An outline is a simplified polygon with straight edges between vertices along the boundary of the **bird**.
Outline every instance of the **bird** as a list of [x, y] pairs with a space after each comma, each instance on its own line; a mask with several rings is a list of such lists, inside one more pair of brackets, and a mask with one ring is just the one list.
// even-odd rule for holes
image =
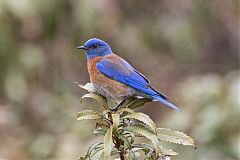
[[96, 38], [90, 38], [84, 45], [76, 47], [85, 51], [87, 58], [87, 67], [90, 79], [90, 81], [93, 85], [97, 93], [107, 98], [119, 101], [122, 103], [129, 97], [141, 97], [148, 98], [154, 101], [158, 101], [180, 112], [180, 108], [170, 102], [168, 97], [162, 93], [151, 87], [149, 80], [141, 73], [137, 70], [129, 63], [118, 55], [113, 53], [111, 47], [104, 41], [100, 39]]

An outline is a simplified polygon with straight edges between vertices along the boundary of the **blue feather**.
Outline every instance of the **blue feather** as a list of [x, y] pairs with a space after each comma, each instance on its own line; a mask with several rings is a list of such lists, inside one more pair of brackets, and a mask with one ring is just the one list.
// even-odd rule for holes
[[181, 111], [178, 107], [164, 99], [160, 96], [156, 96], [158, 95], [152, 97], [157, 100], [170, 107], [178, 111], [179, 113]]
[[149, 85], [149, 81], [140, 73], [133, 68], [130, 64], [121, 58], [113, 54], [111, 58], [104, 58], [100, 61], [98, 62], [96, 66], [99, 71], [108, 77], [124, 84], [137, 90], [146, 94], [153, 99], [154, 99], [161, 102], [166, 105], [177, 110], [178, 111], [180, 111], [180, 109], [171, 103], [167, 101], [167, 97], [159, 92], [155, 90]]

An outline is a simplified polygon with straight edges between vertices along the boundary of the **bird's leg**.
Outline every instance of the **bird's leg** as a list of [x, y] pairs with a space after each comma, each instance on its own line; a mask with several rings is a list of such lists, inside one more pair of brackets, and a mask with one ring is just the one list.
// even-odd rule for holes
[[118, 104], [116, 108], [112, 109], [112, 111], [116, 111], [120, 109], [120, 107], [124, 104], [125, 100], [122, 101]]

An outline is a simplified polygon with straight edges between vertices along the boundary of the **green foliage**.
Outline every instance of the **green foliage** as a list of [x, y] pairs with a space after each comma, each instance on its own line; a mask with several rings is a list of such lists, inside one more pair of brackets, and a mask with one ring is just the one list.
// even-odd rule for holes
[[150, 125], [149, 126], [156, 135], [156, 127], [155, 123], [151, 120], [149, 116], [143, 113], [133, 113], [128, 115], [127, 115], [122, 118], [123, 119], [127, 119], [127, 118], [131, 119], [135, 119], [140, 121], [146, 124], [146, 125]]
[[[82, 88], [90, 92], [90, 93], [84, 95], [81, 99], [81, 101], [84, 100], [90, 101], [94, 100], [98, 102], [99, 106], [103, 106], [104, 111], [103, 109], [102, 113], [97, 112], [90, 110], [83, 110], [78, 113], [77, 120], [97, 120], [97, 125], [93, 132], [96, 135], [100, 135], [104, 136], [103, 142], [99, 142], [92, 145], [88, 150], [86, 155], [78, 159], [82, 160], [99, 159], [109, 160], [119, 158], [121, 159], [134, 160], [138, 159], [142, 157], [147, 160], [153, 160], [157, 159], [162, 160], [168, 157], [177, 155], [177, 153], [170, 149], [166, 149], [161, 146], [161, 142], [167, 142], [184, 145], [194, 146], [194, 140], [190, 137], [185, 134], [185, 133], [165, 128], [157, 128], [155, 124], [147, 114], [136, 112], [132, 109], [142, 106], [151, 100], [144, 98], [130, 98], [125, 101], [121, 108], [117, 110], [113, 110], [109, 109], [106, 99], [100, 95], [94, 92], [92, 85], [88, 83], [89, 84], [83, 85], [78, 85]], [[138, 138], [145, 140], [146, 143], [138, 142]], [[147, 143], [149, 140], [151, 143]]]
[[106, 133], [104, 137], [104, 159], [109, 160], [107, 159], [111, 159], [111, 151], [113, 147], [113, 126], [111, 126]]
[[158, 128], [157, 131], [157, 135], [159, 140], [171, 143], [174, 143], [183, 145], [187, 145], [195, 147], [194, 144], [194, 140], [190, 137], [185, 134], [185, 133], [169, 129], [165, 128]]
[[79, 111], [77, 118], [77, 120], [85, 120], [96, 119], [100, 119], [102, 117], [100, 113], [90, 110], [84, 110], [80, 112]]

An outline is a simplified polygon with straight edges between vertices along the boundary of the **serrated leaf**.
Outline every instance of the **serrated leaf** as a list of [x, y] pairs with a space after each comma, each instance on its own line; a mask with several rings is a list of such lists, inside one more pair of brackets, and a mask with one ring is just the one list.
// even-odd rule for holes
[[170, 149], [161, 148], [161, 151], [162, 155], [169, 156], [174, 156], [178, 155], [178, 153]]
[[111, 126], [107, 132], [104, 137], [104, 158], [105, 160], [109, 160], [111, 159], [110, 154], [111, 156], [111, 151], [113, 147], [112, 135], [113, 131], [113, 127]]
[[117, 130], [119, 125], [120, 118], [120, 115], [118, 114], [112, 114], [113, 128], [113, 129], [114, 134]]
[[145, 103], [152, 101], [151, 99], [145, 98], [140, 98], [137, 100], [135, 100], [135, 102], [128, 106], [128, 108], [133, 109], [143, 106]]
[[94, 87], [92, 83], [88, 83], [84, 85], [80, 84], [77, 82], [74, 83], [76, 84], [83, 89], [87, 90], [89, 92], [94, 92], [95, 91]]
[[90, 110], [82, 110], [84, 111], [80, 111], [77, 116], [77, 120], [80, 120], [78, 121], [83, 120], [92, 120], [101, 119], [102, 115], [100, 113]]
[[138, 112], [136, 113], [129, 114], [121, 118], [123, 119], [127, 118], [134, 119], [138, 120], [144, 123], [150, 127], [156, 135], [157, 131], [156, 133], [156, 127], [155, 123], [151, 120], [149, 116], [143, 113]]
[[183, 145], [187, 145], [195, 147], [194, 142], [194, 140], [190, 137], [185, 134], [185, 133], [178, 131], [165, 128], [157, 128], [157, 136], [159, 140], [171, 143], [179, 144]]
[[157, 155], [159, 152], [158, 144], [159, 142], [157, 137], [149, 127], [144, 124], [137, 123], [139, 124], [135, 124], [129, 127], [124, 128], [124, 130], [131, 131], [131, 132], [139, 134], [143, 136], [151, 141], [155, 149]]
[[102, 96], [96, 93], [90, 93], [83, 95], [83, 97], [81, 98], [81, 102], [84, 100], [82, 99], [90, 98], [95, 100], [101, 104], [105, 109], [109, 109], [105, 98]]

